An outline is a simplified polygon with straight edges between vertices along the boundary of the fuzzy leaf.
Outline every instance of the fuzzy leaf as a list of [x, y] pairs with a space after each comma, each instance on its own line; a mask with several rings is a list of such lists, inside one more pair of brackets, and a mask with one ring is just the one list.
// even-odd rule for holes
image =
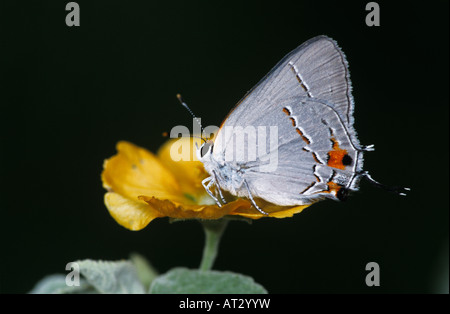
[[225, 271], [210, 271], [192, 270], [184, 268], [175, 268], [153, 280], [149, 292], [155, 294], [266, 294], [267, 290], [259, 284], [254, 281], [251, 277], [236, 273]]
[[91, 293], [96, 293], [96, 291], [86, 280], [80, 279], [80, 286], [68, 286], [66, 283], [66, 275], [60, 274], [55, 274], [53, 275], [49, 275], [40, 280], [33, 288], [29, 293], [32, 294], [68, 294]]
[[78, 262], [82, 276], [86, 279], [88, 283], [94, 287], [99, 293], [116, 294], [140, 294], [145, 293], [144, 287], [140, 281], [137, 274], [136, 269], [130, 261], [117, 261], [113, 262], [109, 261], [102, 261], [84, 260]]

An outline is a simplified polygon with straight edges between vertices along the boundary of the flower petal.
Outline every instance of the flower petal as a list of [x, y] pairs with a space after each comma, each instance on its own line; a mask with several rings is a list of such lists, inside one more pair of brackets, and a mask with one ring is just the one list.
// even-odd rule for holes
[[253, 208], [249, 210], [244, 210], [240, 209], [231, 214], [253, 219], [257, 219], [265, 217], [282, 218], [286, 218], [291, 217], [295, 214], [299, 213], [311, 205], [300, 205], [302, 206], [292, 207], [278, 206], [277, 210], [270, 211], [263, 207], [262, 209], [268, 213], [268, 215], [265, 215]]
[[289, 208], [282, 210], [277, 211], [270, 214], [270, 217], [281, 218], [286, 218], [291, 217], [295, 214], [299, 213], [312, 204], [308, 204], [310, 205], [303, 205], [295, 207]]
[[183, 195], [182, 191], [173, 174], [161, 164], [160, 160], [152, 153], [144, 149], [125, 141], [121, 141], [117, 145], [118, 154], [105, 161], [102, 176], [103, 186], [109, 191], [113, 191], [132, 200], [137, 200], [138, 195], [151, 195], [163, 199], [171, 199], [177, 201], [182, 201], [186, 199]]
[[167, 216], [172, 218], [187, 219], [197, 218], [198, 219], [218, 219], [224, 217], [222, 216], [231, 215], [237, 211], [244, 211], [252, 206], [250, 202], [243, 199], [239, 199], [228, 203], [219, 208], [217, 205], [187, 205], [174, 202], [167, 200], [160, 200], [154, 197], [140, 196], [139, 199], [144, 201], [160, 212], [161, 216]]
[[249, 208], [244, 208], [242, 207], [233, 212], [232, 215], [239, 215], [244, 217], [253, 219], [257, 219], [265, 217], [284, 218], [291, 217], [295, 214], [300, 212], [307, 207], [308, 207], [312, 204], [307, 205], [295, 206], [281, 206], [274, 204], [268, 202], [262, 199], [257, 198], [256, 202], [260, 208], [264, 211], [268, 213], [268, 215], [264, 215], [258, 211], [252, 206]]
[[200, 139], [189, 137], [180, 137], [182, 138], [173, 139], [168, 141], [159, 149], [158, 154], [162, 164], [174, 174], [176, 175], [182, 191], [196, 197], [205, 194], [201, 181], [210, 175], [205, 171], [202, 163], [197, 159], [196, 150], [196, 143], [199, 147], [202, 143]]
[[265, 217], [284, 218], [291, 217], [295, 214], [300, 212], [310, 205], [305, 205], [293, 207], [289, 206], [279, 206], [260, 200], [258, 202], [263, 210], [267, 212], [270, 215], [264, 215], [254, 208], [250, 201], [242, 198], [228, 203], [219, 208], [217, 205], [190, 205], [182, 204], [166, 200], [160, 200], [154, 197], [144, 196], [139, 196], [139, 199], [144, 201], [160, 212], [161, 216], [167, 216], [172, 218], [187, 219], [195, 218], [202, 219], [218, 219], [228, 215], [240, 216], [253, 219], [257, 219]]
[[135, 201], [126, 198], [114, 192], [107, 192], [104, 198], [105, 204], [111, 215], [119, 224], [128, 229], [135, 231], [143, 229], [145, 227], [155, 218], [162, 217], [161, 213], [148, 204], [137, 200]]

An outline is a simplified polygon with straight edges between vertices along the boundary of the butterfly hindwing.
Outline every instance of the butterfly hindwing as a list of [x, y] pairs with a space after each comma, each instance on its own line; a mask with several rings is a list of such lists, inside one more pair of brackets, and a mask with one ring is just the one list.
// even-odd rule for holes
[[[324, 101], [302, 97], [279, 100], [278, 106], [272, 106], [266, 113], [272, 118], [259, 121], [262, 125], [249, 125], [244, 128], [227, 128], [225, 132], [236, 130], [225, 146], [225, 162], [236, 169], [241, 169], [242, 176], [248, 183], [252, 195], [280, 205], [298, 205], [307, 204], [325, 197], [338, 199], [340, 190], [349, 190], [354, 189], [353, 180], [362, 165], [362, 155], [353, 142], [347, 128], [335, 110]], [[222, 180], [221, 184], [227, 189], [231, 189], [237, 196], [245, 196], [246, 191], [241, 189], [234, 189], [226, 184], [232, 181]], [[240, 146], [238, 138], [244, 139]], [[256, 156], [255, 160], [247, 157]], [[271, 142], [275, 137], [277, 142]], [[261, 145], [267, 149], [261, 150]], [[270, 134], [276, 130], [277, 134]], [[228, 153], [235, 152], [234, 156]]]

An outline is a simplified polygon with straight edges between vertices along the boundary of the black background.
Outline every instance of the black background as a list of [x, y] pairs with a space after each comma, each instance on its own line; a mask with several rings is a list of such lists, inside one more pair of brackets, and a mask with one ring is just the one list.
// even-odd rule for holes
[[[0, 189], [1, 223], [0, 293], [23, 293], [29, 291], [38, 280], [49, 273], [63, 273], [67, 262], [87, 258], [113, 260], [127, 258], [130, 252], [138, 252], [146, 256], [161, 273], [177, 265], [195, 268], [199, 264], [204, 240], [201, 227], [197, 221], [169, 224], [167, 219], [157, 219], [141, 232], [131, 232], [118, 225], [109, 215], [103, 203], [103, 190], [100, 180], [103, 160], [114, 155], [116, 141], [127, 140], [154, 151], [166, 140], [161, 134], [179, 124], [191, 127], [191, 117], [177, 102], [175, 95], [180, 92], [205, 125], [218, 125], [237, 101], [287, 53], [312, 36], [326, 34], [338, 41], [349, 61], [356, 105], [355, 126], [362, 144], [375, 144], [377, 151], [366, 154], [365, 169], [383, 183], [412, 187], [409, 197], [401, 197], [362, 183], [361, 190], [344, 203], [323, 201], [290, 219], [262, 219], [251, 224], [232, 222], [224, 235], [215, 269], [234, 271], [249, 275], [273, 293], [410, 293], [439, 292], [439, 286], [448, 285], [448, 148], [448, 1], [409, 2], [380, 1], [381, 27], [368, 27], [365, 23], [365, 1], [302, 1], [242, 2], [183, 1], [156, 3], [149, 1], [78, 1], [81, 11], [81, 27], [68, 27], [65, 23], [67, 1], [1, 1], [0, 91]], [[365, 286], [365, 264], [376, 261], [381, 267], [381, 287]]]

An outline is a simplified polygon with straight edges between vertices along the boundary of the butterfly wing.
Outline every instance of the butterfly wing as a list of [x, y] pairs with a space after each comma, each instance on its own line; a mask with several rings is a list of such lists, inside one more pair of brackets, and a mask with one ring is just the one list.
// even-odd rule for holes
[[[279, 100], [279, 108], [272, 107], [268, 114], [272, 118], [268, 121], [260, 121], [268, 124], [265, 130], [270, 130], [270, 126], [276, 125], [279, 134], [277, 143], [270, 143], [270, 133], [265, 137], [267, 142], [262, 145], [269, 148], [265, 153], [258, 152], [257, 159], [253, 161], [249, 160], [239, 164], [239, 160], [230, 163], [237, 169], [241, 169], [242, 178], [247, 181], [252, 195], [280, 205], [299, 205], [308, 204], [322, 198], [343, 199], [349, 190], [356, 190], [359, 177], [358, 173], [362, 170], [362, 151], [356, 147], [348, 130], [337, 111], [328, 103], [322, 100], [299, 97]], [[245, 143], [244, 151], [248, 154], [248, 150], [252, 148], [250, 136]], [[240, 150], [234, 146], [236, 142], [232, 139], [227, 146], [227, 150]], [[257, 148], [262, 142], [258, 133]], [[272, 167], [266, 166], [272, 163]]]
[[[278, 106], [277, 100], [283, 97], [300, 96], [325, 100], [334, 108], [356, 142], [356, 133], [353, 129], [353, 112], [354, 104], [351, 92], [351, 83], [346, 59], [344, 54], [333, 39], [325, 36], [317, 36], [305, 42], [283, 58], [253, 89], [249, 91], [230, 113], [221, 126], [227, 125], [240, 126], [251, 125], [255, 123], [266, 113], [268, 108], [272, 106]], [[221, 152], [225, 147], [215, 146], [217, 153]], [[224, 136], [219, 130], [217, 137]], [[226, 143], [228, 139], [223, 142]]]
[[[282, 205], [296, 205], [307, 204], [325, 197], [340, 199], [344, 191], [357, 189], [358, 176], [355, 174], [362, 169], [362, 156], [353, 126], [353, 101], [349, 75], [345, 56], [333, 40], [324, 36], [318, 36], [304, 43], [281, 60], [241, 101], [232, 111], [222, 125], [215, 140], [213, 156], [215, 160], [227, 165], [239, 172], [246, 181], [253, 196], [263, 198], [270, 202]], [[238, 181], [226, 177], [230, 172], [217, 169], [219, 184], [237, 196], [246, 196], [247, 192]], [[276, 127], [279, 141], [274, 148], [270, 141], [270, 134], [266, 133], [265, 139], [259, 138], [258, 128], [270, 132], [270, 127]], [[276, 170], [262, 167], [270, 164], [276, 153], [277, 165]], [[262, 146], [271, 148], [265, 153], [251, 151]], [[244, 131], [245, 135], [236, 137], [236, 131], [226, 132], [227, 129]], [[236, 139], [240, 137], [244, 144], [236, 148]], [[248, 158], [242, 160], [236, 157], [241, 150], [240, 156]], [[247, 157], [257, 155], [253, 161]]]

